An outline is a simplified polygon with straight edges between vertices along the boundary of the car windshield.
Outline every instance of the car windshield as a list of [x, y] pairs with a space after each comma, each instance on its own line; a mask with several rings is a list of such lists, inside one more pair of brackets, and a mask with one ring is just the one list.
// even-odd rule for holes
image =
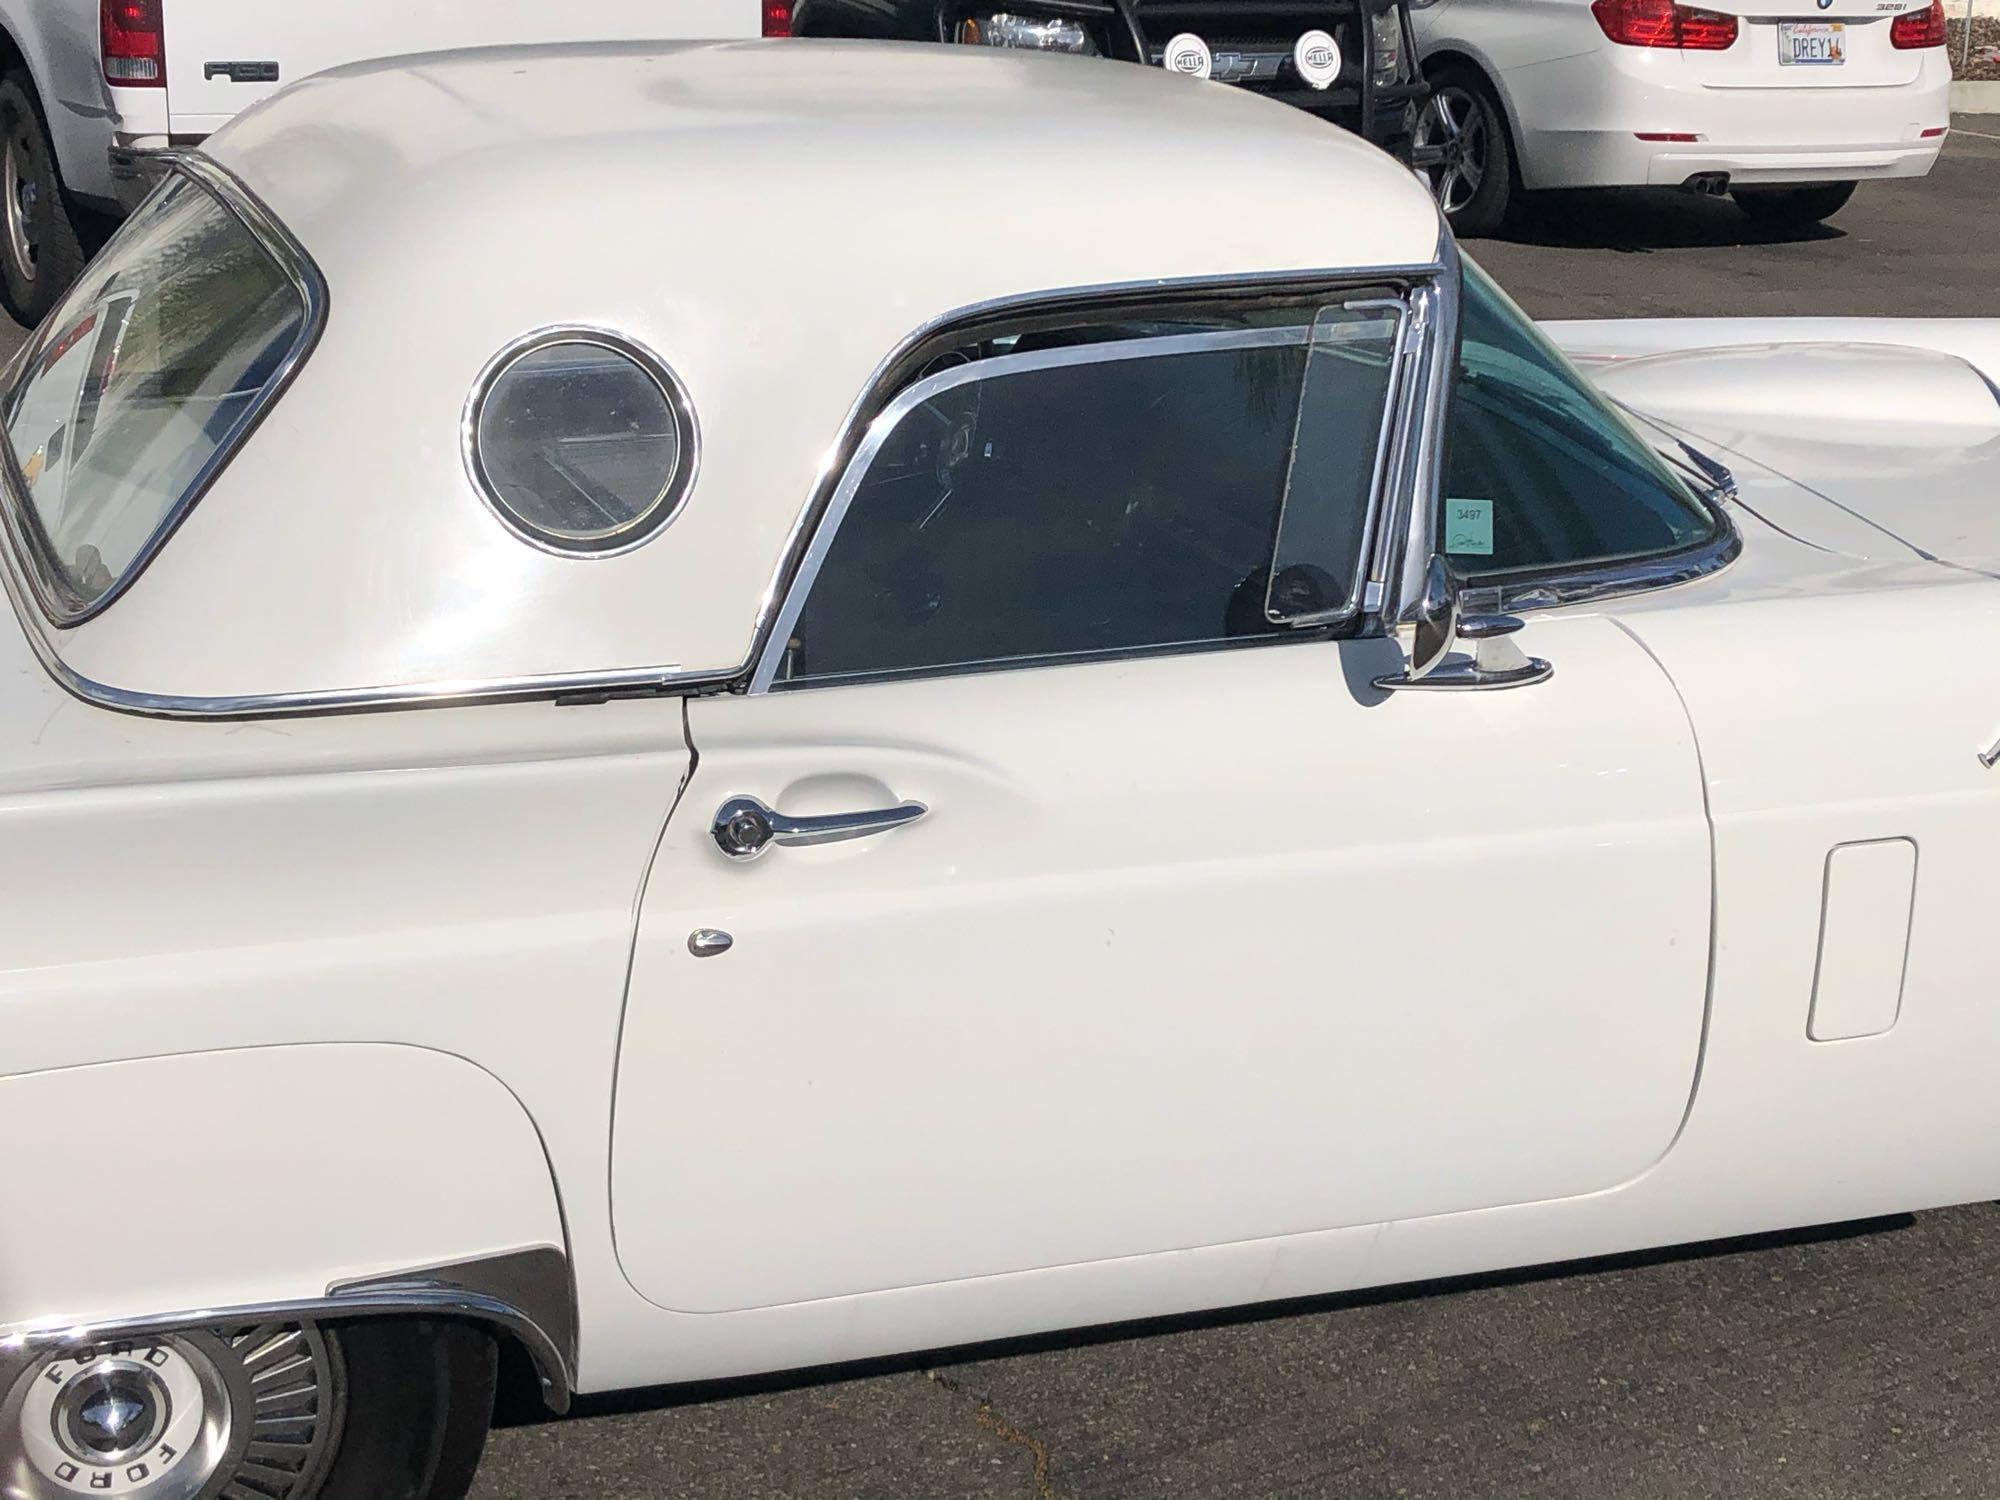
[[[1678, 552], [1713, 538], [1720, 523], [1690, 485], [1682, 480], [1625, 414], [1577, 372], [1498, 286], [1468, 258], [1464, 264], [1464, 304], [1459, 377], [1452, 420], [1441, 529], [1448, 558], [1462, 579], [1478, 580], [1572, 571]], [[1704, 474], [1701, 491], [1714, 490], [1720, 482]]]
[[238, 216], [192, 179], [177, 178], [144, 205], [46, 322], [6, 401], [5, 422], [17, 482], [28, 501], [21, 525], [46, 603], [60, 620], [84, 615], [139, 566], [254, 416], [308, 332], [304, 290]]

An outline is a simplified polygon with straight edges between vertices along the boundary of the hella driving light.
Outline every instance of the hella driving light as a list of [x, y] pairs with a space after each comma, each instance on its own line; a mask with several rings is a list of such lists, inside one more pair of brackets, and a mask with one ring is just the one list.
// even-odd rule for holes
[[1002, 11], [961, 21], [957, 39], [962, 43], [1029, 50], [1095, 55], [1099, 51], [1082, 22], [1064, 19], [1039, 19]]

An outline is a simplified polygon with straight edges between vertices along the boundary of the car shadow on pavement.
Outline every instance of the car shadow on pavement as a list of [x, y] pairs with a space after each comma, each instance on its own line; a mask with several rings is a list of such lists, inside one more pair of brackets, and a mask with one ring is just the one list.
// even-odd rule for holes
[[1135, 1342], [1203, 1329], [1235, 1326], [1554, 1280], [1612, 1273], [1679, 1262], [1847, 1240], [1909, 1228], [1916, 1220], [1911, 1213], [1443, 1280], [1255, 1304], [1207, 1312], [1133, 1321], [779, 1373], [577, 1397], [567, 1417], [553, 1417], [542, 1405], [526, 1358], [510, 1348], [504, 1355], [495, 1426], [528, 1427], [565, 1419], [635, 1414], [902, 1373], [940, 1369], [975, 1359], [990, 1360], [1119, 1342]]
[[1499, 238], [1524, 245], [1551, 248], [1597, 248], [1636, 254], [1665, 249], [1724, 248], [1819, 242], [1844, 238], [1846, 232], [1828, 223], [1794, 226], [1757, 222], [1728, 201], [1675, 189], [1629, 189], [1538, 193], [1529, 195]]

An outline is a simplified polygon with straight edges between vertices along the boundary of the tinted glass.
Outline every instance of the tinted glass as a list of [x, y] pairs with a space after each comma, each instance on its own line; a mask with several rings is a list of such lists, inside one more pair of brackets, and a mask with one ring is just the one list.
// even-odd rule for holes
[[538, 346], [512, 360], [495, 376], [479, 405], [475, 455], [477, 472], [493, 503], [520, 529], [553, 546], [584, 552], [621, 544], [656, 523], [683, 491], [690, 453], [681, 413], [669, 397], [666, 382], [632, 355], [601, 343], [567, 339]]
[[[1320, 515], [1299, 533], [1346, 551], [1310, 554], [1305, 543], [1271, 576], [1295, 433], [1301, 426], [1312, 310], [1287, 325], [1190, 336], [1180, 329], [1082, 348], [1020, 352], [947, 370], [915, 387], [860, 479], [796, 625], [777, 680], [852, 678], [1222, 642], [1282, 630], [1266, 609], [1299, 616], [1335, 606], [1350, 593], [1360, 522]], [[1355, 434], [1338, 484], [1331, 453], [1320, 453], [1298, 513], [1365, 502], [1384, 416], [1380, 367], [1357, 357], [1350, 387], [1314, 377], [1326, 399], [1352, 398], [1339, 430]]]
[[1464, 267], [1461, 364], [1449, 439], [1440, 529], [1441, 546], [1461, 577], [1565, 569], [1676, 551], [1713, 536], [1716, 521], [1610, 404], [1574, 370], [1495, 284], [1468, 259]]
[[53, 313], [7, 404], [7, 431], [30, 502], [29, 526], [50, 590], [73, 610], [93, 604], [134, 566], [170, 515], [262, 403], [306, 331], [306, 302], [293, 280], [233, 213], [195, 184], [182, 179], [148, 201]]

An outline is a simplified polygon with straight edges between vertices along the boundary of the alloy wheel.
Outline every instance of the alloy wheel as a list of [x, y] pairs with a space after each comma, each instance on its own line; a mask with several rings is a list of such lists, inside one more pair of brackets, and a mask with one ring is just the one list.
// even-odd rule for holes
[[1434, 150], [1438, 155], [1426, 171], [1435, 198], [1447, 216], [1462, 212], [1477, 194], [1489, 170], [1491, 143], [1486, 107], [1466, 88], [1448, 83], [1437, 88], [1419, 120], [1414, 140], [1419, 151]]
[[18, 276], [25, 282], [34, 281], [40, 261], [36, 227], [40, 210], [40, 187], [31, 167], [35, 147], [27, 123], [16, 119], [7, 132], [0, 154], [0, 202], [4, 205], [5, 248]]

